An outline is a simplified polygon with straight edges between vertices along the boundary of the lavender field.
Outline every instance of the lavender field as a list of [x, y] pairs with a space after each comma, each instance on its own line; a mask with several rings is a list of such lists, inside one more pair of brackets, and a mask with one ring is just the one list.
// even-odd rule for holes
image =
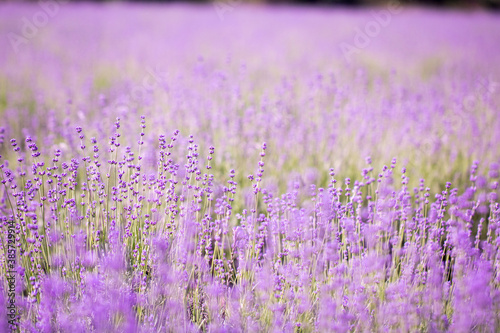
[[500, 332], [500, 67], [500, 16], [487, 12], [395, 6], [358, 9], [250, 6], [236, 1], [223, 8], [219, 1], [207, 5], [73, 4], [48, 0], [30, 4], [0, 3], [0, 328], [2, 332]]

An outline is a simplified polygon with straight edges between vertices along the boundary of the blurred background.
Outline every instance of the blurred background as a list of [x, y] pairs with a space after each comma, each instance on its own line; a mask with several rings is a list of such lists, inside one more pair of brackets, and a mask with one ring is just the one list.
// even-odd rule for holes
[[406, 168], [413, 188], [423, 177], [431, 190], [441, 190], [449, 180], [456, 186], [467, 186], [471, 162], [478, 159], [486, 168], [491, 163], [499, 163], [500, 119], [498, 115], [500, 75], [500, 22], [494, 0], [460, 1], [415, 1], [393, 0], [393, 4], [403, 4], [401, 11], [389, 13], [390, 2], [371, 0], [276, 1], [213, 0], [184, 2], [160, 1], [74, 1], [43, 0], [26, 3], [11, 1], [0, 5], [0, 69], [0, 125], [6, 128], [5, 137], [22, 139], [28, 135], [44, 140], [41, 150], [50, 155], [58, 146], [68, 158], [74, 154], [75, 126], [85, 126], [87, 136], [107, 143], [116, 118], [120, 117], [123, 131], [128, 134], [121, 142], [124, 147], [137, 147], [140, 115], [146, 115], [147, 123], [147, 164], [154, 167], [158, 135], [180, 131], [179, 147], [187, 147], [188, 135], [193, 135], [203, 155], [211, 144], [217, 149], [212, 170], [217, 180], [225, 181], [231, 168], [237, 169], [236, 181], [244, 188], [250, 187], [247, 175], [255, 172], [262, 142], [267, 142], [265, 187], [276, 193], [285, 193], [297, 181], [326, 188], [331, 167], [337, 171], [338, 179], [357, 179], [369, 155], [376, 171], [396, 157]]
[[[306, 4], [329, 5], [356, 6], [375, 5], [375, 6], [388, 4], [392, 2], [396, 3], [417, 5], [434, 6], [460, 7], [463, 8], [476, 8], [478, 7], [492, 9], [500, 9], [500, 0], [231, 0], [232, 3], [273, 3], [277, 4], [288, 3]], [[216, 0], [191, 0], [187, 1], [169, 0], [95, 0], [91, 1], [85, 0], [70, 0], [67, 2], [185, 2], [196, 3], [213, 2]], [[10, 2], [26, 2], [23, 0], [11, 0]], [[35, 0], [27, 2], [36, 2]]]

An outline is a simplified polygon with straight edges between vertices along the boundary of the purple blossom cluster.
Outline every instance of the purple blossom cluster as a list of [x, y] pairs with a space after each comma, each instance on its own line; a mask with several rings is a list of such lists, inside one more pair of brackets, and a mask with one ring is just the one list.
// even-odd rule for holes
[[[262, 144], [256, 176], [250, 175], [252, 200], [240, 211], [233, 211], [241, 187], [235, 179], [236, 170], [229, 170], [226, 185], [215, 183], [210, 164], [216, 148], [210, 146], [205, 165], [192, 135], [187, 138], [187, 147], [178, 154], [173, 153], [180, 133], [175, 130], [168, 145], [164, 134], [158, 137], [156, 172], [143, 171], [140, 140], [135, 150], [121, 145], [120, 121], [116, 120], [115, 129], [106, 147], [115, 158], [104, 162], [98, 153], [98, 142], [92, 137], [93, 148], [85, 146], [85, 130], [77, 126], [75, 135], [83, 141], [73, 149], [94, 155], [67, 160], [57, 149], [53, 157], [40, 155], [35, 141], [27, 136], [23, 150], [14, 138], [10, 142], [12, 154], [18, 157], [15, 166], [1, 158], [3, 250], [1, 260], [3, 270], [7, 270], [7, 225], [14, 222], [19, 256], [17, 290], [19, 298], [18, 324], [23, 331], [173, 331], [181, 326], [184, 331], [389, 331], [395, 330], [445, 332], [496, 331], [500, 323], [500, 268], [498, 259], [500, 235], [500, 205], [498, 199], [499, 164], [491, 164], [487, 176], [479, 175], [477, 161], [472, 165], [468, 186], [461, 192], [450, 183], [433, 195], [423, 178], [418, 187], [410, 188], [405, 166], [398, 172], [396, 159], [376, 173], [369, 158], [359, 177], [338, 182], [332, 168], [327, 188], [294, 182], [291, 191], [280, 195], [262, 187], [267, 144]], [[146, 129], [146, 118], [140, 117], [140, 128]], [[9, 326], [4, 315], [1, 325], [5, 330]]]
[[[239, 6], [220, 20], [210, 7], [62, 4], [49, 22], [12, 53], [8, 38], [0, 43], [0, 332], [218, 332], [496, 332], [500, 330], [500, 150], [500, 102], [495, 79], [500, 75], [498, 32], [500, 20], [487, 13], [438, 12], [409, 7], [391, 17], [391, 22], [346, 64], [339, 45], [373, 16], [367, 11], [331, 10]], [[0, 31], [23, 31], [22, 18], [34, 10], [31, 5], [1, 4]]]

